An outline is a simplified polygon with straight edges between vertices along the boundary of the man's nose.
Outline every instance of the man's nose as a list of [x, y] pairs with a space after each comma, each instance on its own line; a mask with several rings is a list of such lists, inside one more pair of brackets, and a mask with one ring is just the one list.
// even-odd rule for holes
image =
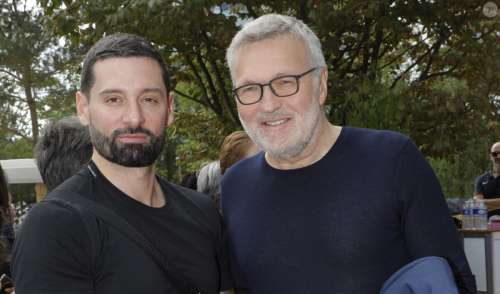
[[128, 106], [125, 111], [124, 118], [124, 123], [125, 123], [130, 127], [135, 128], [141, 126], [144, 122], [144, 117], [143, 112], [138, 102], [130, 102]]
[[282, 98], [275, 95], [270, 86], [271, 85], [267, 85], [262, 87], [262, 98], [260, 102], [259, 102], [262, 109], [267, 112], [272, 112], [280, 108], [282, 103]]

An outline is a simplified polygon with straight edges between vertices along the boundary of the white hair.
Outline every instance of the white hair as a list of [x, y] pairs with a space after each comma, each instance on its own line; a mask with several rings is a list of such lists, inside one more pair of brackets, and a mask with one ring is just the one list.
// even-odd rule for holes
[[214, 161], [205, 165], [201, 168], [197, 177], [197, 191], [211, 196], [216, 195], [219, 191], [220, 181], [222, 176], [219, 161]]
[[234, 69], [236, 62], [238, 49], [244, 46], [260, 41], [290, 35], [304, 42], [309, 51], [311, 66], [325, 67], [326, 64], [319, 39], [313, 31], [305, 24], [300, 20], [294, 17], [276, 14], [267, 14], [245, 24], [241, 30], [234, 36], [226, 52], [226, 61], [234, 81]]

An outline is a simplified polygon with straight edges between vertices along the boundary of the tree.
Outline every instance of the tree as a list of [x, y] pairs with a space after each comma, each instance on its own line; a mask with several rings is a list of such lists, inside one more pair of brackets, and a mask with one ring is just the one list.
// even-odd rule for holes
[[[231, 93], [231, 80], [224, 61], [225, 49], [238, 29], [248, 20], [272, 12], [297, 16], [309, 25], [319, 35], [329, 70], [329, 97], [326, 108], [330, 120], [338, 124], [391, 129], [401, 131], [411, 136], [426, 156], [460, 166], [465, 166], [461, 156], [474, 149], [471, 142], [481, 142], [500, 135], [499, 117], [500, 113], [500, 59], [498, 47], [499, 23], [496, 18], [489, 18], [481, 12], [484, 1], [445, 1], [345, 0], [325, 1], [309, 0], [251, 1], [187, 0], [183, 1], [171, 0], [84, 1], [40, 0], [53, 31], [70, 41], [73, 56], [80, 56], [95, 42], [104, 35], [119, 31], [140, 34], [151, 40], [159, 46], [172, 70], [176, 95], [181, 102], [178, 107], [180, 123], [170, 138], [168, 160], [171, 171], [175, 170], [173, 160], [180, 154], [179, 159], [192, 160], [200, 155], [211, 157], [219, 150], [215, 144], [222, 136], [239, 127], [234, 100]], [[185, 165], [182, 170], [196, 167]], [[206, 123], [215, 118], [217, 123]]]
[[22, 139], [34, 145], [38, 139], [40, 120], [40, 116], [44, 117], [51, 109], [50, 101], [58, 100], [56, 107], [64, 109], [64, 101], [70, 90], [61, 83], [62, 75], [64, 67], [65, 57], [58, 49], [58, 40], [52, 32], [44, 29], [43, 16], [41, 12], [27, 6], [27, 2], [9, 0], [0, 3], [0, 105], [2, 110], [0, 114], [0, 127], [4, 135]]
[[[264, 13], [275, 12], [298, 16], [311, 26], [320, 36], [330, 72], [330, 96], [327, 107], [330, 119], [340, 124], [348, 124], [357, 120], [356, 115], [360, 103], [374, 104], [375, 96], [380, 91], [368, 92], [370, 88], [383, 89], [398, 95], [403, 106], [415, 103], [417, 107], [428, 104], [428, 99], [440, 101], [432, 104], [444, 113], [455, 103], [467, 104], [463, 111], [478, 113], [496, 112], [499, 105], [490, 103], [494, 97], [498, 97], [498, 55], [490, 53], [497, 45], [498, 23], [482, 14], [483, 1], [398, 1], [390, 0], [366, 1], [360, 0], [326, 1], [167, 1], [134, 0], [128, 1], [76, 1], [44, 0], [42, 5], [53, 20], [53, 28], [59, 33], [69, 37], [77, 44], [88, 46], [106, 33], [125, 31], [143, 35], [161, 47], [173, 70], [175, 83], [183, 82], [191, 85], [189, 93], [175, 88], [177, 95], [196, 102], [212, 111], [221, 122], [237, 128], [238, 124], [234, 100], [231, 96], [231, 83], [224, 61], [225, 49], [241, 24]], [[465, 82], [483, 102], [457, 101], [444, 101], [448, 97], [427, 97], [435, 94], [435, 87], [449, 77]], [[424, 110], [416, 112], [413, 107], [405, 108], [397, 125], [418, 122], [420, 132], [431, 132], [438, 118], [428, 120]], [[426, 148], [429, 154], [454, 151], [454, 148]], [[440, 136], [424, 137], [433, 144]], [[485, 68], [489, 74], [483, 75]]]

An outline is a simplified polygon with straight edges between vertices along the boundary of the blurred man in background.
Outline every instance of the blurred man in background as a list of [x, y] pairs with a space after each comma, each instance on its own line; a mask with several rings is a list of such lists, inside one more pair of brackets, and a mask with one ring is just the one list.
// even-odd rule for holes
[[494, 215], [500, 215], [500, 142], [496, 142], [491, 146], [489, 155], [492, 165], [491, 170], [484, 173], [476, 178], [475, 184], [475, 188], [474, 197], [479, 200], [484, 200], [489, 212], [488, 213], [489, 218]]

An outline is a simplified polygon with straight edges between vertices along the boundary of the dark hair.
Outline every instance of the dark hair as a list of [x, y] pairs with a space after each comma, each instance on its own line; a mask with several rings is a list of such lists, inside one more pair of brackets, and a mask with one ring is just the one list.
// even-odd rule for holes
[[102, 38], [89, 50], [84, 60], [81, 75], [80, 89], [87, 97], [89, 100], [89, 93], [94, 81], [93, 66], [97, 61], [115, 57], [148, 57], [154, 59], [159, 63], [162, 73], [163, 80], [168, 94], [170, 90], [170, 77], [165, 63], [160, 53], [150, 42], [143, 38], [135, 35], [123, 33], [116, 33]]
[[180, 184], [182, 186], [195, 190], [197, 190], [197, 173], [195, 172], [190, 172], [192, 173], [185, 174], [182, 178]]
[[82, 125], [75, 116], [69, 116], [56, 121], [51, 121], [42, 131], [42, 133], [35, 147], [34, 153], [37, 164], [42, 178], [49, 191], [53, 189], [73, 175], [84, 165], [90, 161], [93, 149], [89, 133], [88, 127]]

